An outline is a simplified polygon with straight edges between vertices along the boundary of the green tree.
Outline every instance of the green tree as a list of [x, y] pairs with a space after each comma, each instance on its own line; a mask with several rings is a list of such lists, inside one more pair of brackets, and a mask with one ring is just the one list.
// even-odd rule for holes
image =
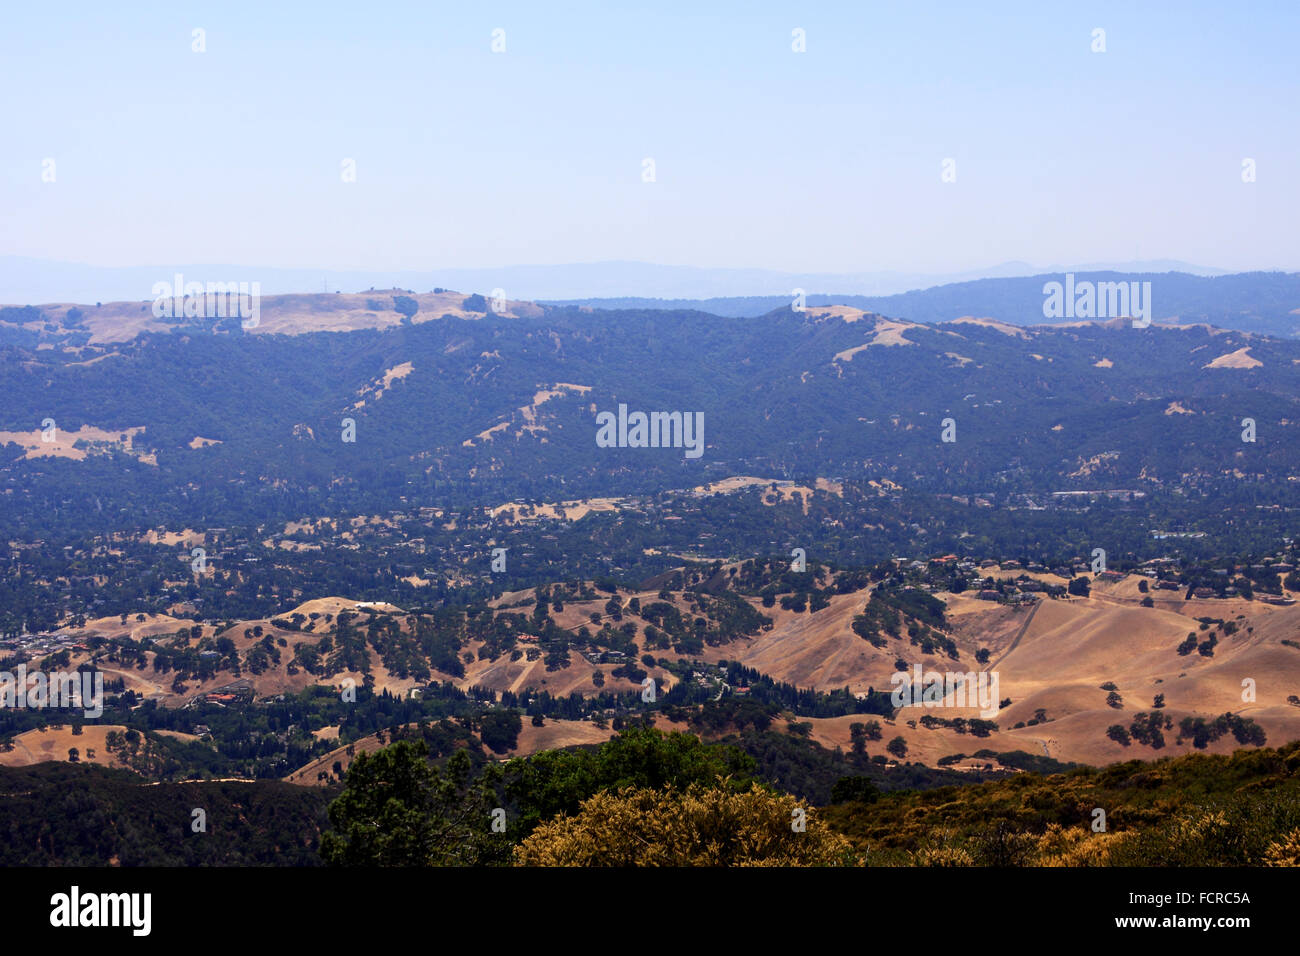
[[546, 751], [529, 758], [517, 758], [505, 765], [506, 797], [517, 807], [521, 830], [525, 832], [560, 813], [575, 814], [584, 800], [600, 791], [631, 787], [657, 789], [667, 785], [682, 789], [694, 783], [704, 786], [740, 789], [749, 786], [756, 764], [753, 758], [731, 745], [703, 743], [696, 735], [678, 732], [664, 733], [656, 729], [636, 726], [623, 730], [619, 736], [603, 744], [598, 751]]
[[480, 736], [484, 744], [496, 753], [501, 754], [517, 746], [518, 736], [522, 728], [522, 720], [520, 714], [514, 710], [507, 711], [489, 711], [483, 714], [480, 720]]
[[418, 866], [499, 864], [509, 861], [511, 847], [505, 835], [491, 832], [492, 814], [498, 803], [491, 787], [490, 771], [475, 784], [470, 783], [471, 763], [463, 748], [452, 754], [441, 771], [427, 763], [428, 747], [423, 741], [401, 741], [372, 754], [359, 754], [348, 770], [343, 792], [328, 808], [331, 830], [322, 835], [321, 857], [328, 866]]
[[394, 306], [394, 310], [403, 316], [405, 320], [410, 320], [419, 310], [418, 301], [412, 297], [399, 295], [393, 297]]
[[865, 753], [866, 731], [865, 725], [860, 722], [855, 722], [850, 724], [850, 734], [852, 751], [856, 754], [860, 755]]

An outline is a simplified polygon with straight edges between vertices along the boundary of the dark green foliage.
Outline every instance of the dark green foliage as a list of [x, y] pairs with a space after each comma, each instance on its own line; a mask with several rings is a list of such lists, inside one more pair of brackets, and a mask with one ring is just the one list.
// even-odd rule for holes
[[879, 797], [881, 792], [868, 776], [846, 776], [837, 781], [832, 788], [830, 802], [835, 804], [847, 802], [872, 803]]
[[[900, 553], [1074, 553], [1080, 540], [1113, 540], [1116, 553], [1152, 556], [1166, 548], [1149, 530], [1171, 525], [1208, 535], [1179, 543], [1188, 554], [1257, 552], [1277, 542], [1300, 490], [1279, 477], [1296, 472], [1295, 443], [1278, 441], [1249, 446], [1248, 479], [1222, 479], [1229, 444], [1207, 437], [1231, 433], [1247, 393], [1261, 421], [1296, 420], [1294, 388], [1287, 377], [1300, 346], [1280, 340], [1249, 341], [1263, 365], [1233, 377], [1205, 368], [1205, 349], [1248, 344], [1196, 329], [1150, 331], [1092, 328], [1046, 331], [1032, 344], [982, 327], [961, 327], [972, 363], [957, 370], [942, 358], [952, 339], [943, 329], [913, 328], [914, 348], [873, 351], [868, 362], [842, 363], [811, 410], [802, 399], [802, 373], [820, 376], [835, 352], [858, 345], [862, 330], [849, 323], [787, 313], [741, 322], [670, 313], [593, 314], [557, 309], [533, 319], [442, 320], [388, 330], [294, 336], [153, 334], [112, 346], [113, 359], [12, 345], [0, 360], [0, 390], [6, 395], [4, 429], [29, 429], [48, 414], [65, 430], [87, 423], [109, 428], [147, 427], [135, 444], [158, 455], [156, 467], [106, 448], [83, 461], [19, 459], [14, 445], [3, 449], [0, 469], [13, 492], [0, 499], [0, 530], [9, 541], [45, 540], [41, 551], [25, 555], [23, 581], [0, 576], [0, 602], [30, 628], [50, 625], [54, 610], [87, 611], [100, 598], [98, 613], [163, 609], [174, 603], [160, 591], [164, 571], [177, 566], [177, 549], [131, 543], [102, 588], [91, 588], [63, 546], [87, 552], [103, 521], [132, 525], [112, 530], [225, 526], [237, 556], [191, 588], [207, 616], [279, 614], [293, 590], [434, 605], [453, 590], [440, 575], [427, 591], [405, 582], [427, 552], [463, 568], [498, 529], [462, 520], [455, 532], [414, 515], [400, 522], [400, 535], [427, 538], [423, 552], [367, 531], [360, 550], [295, 551], [292, 563], [261, 541], [304, 515], [388, 515], [424, 501], [464, 516], [474, 506], [608, 494], [653, 496], [700, 481], [710, 461], [771, 471], [773, 448], [808, 474], [893, 476], [907, 490], [882, 495], [861, 480], [846, 479], [842, 496], [817, 491], [806, 504], [762, 504], [763, 487], [730, 495], [673, 497], [670, 514], [641, 508], [587, 516], [579, 526], [510, 529], [535, 548], [510, 571], [518, 587], [579, 573], [649, 578], [667, 572], [671, 555], [723, 544], [728, 554], [771, 553], [773, 539], [817, 540], [819, 554], [860, 566]], [[593, 445], [591, 411], [630, 393], [645, 396], [646, 407], [719, 409], [725, 421], [702, 464], [671, 454], [641, 456], [629, 472], [626, 455], [604, 455]], [[1019, 497], [1063, 488], [1073, 461], [1114, 449], [1119, 461], [1086, 484], [1143, 487], [1145, 499], [1029, 509]], [[1002, 404], [987, 409], [941, 466], [920, 416], [997, 389]], [[518, 415], [542, 382], [587, 382], [594, 391], [547, 401], [545, 433], [466, 444], [466, 439]], [[408, 360], [415, 369], [379, 399], [353, 411], [363, 441], [339, 443], [339, 412], [384, 371]], [[781, 580], [764, 599], [800, 592], [815, 610], [830, 585]], [[67, 594], [36, 594], [31, 581], [76, 577]], [[503, 377], [474, 367], [495, 351], [513, 374]], [[748, 397], [754, 378], [779, 384], [763, 403]], [[1098, 379], [1097, 356], [1122, 353], [1129, 357]], [[995, 507], [975, 507], [968, 496], [996, 485]], [[1194, 417], [1162, 414], [1175, 398], [1197, 408]], [[1047, 379], [1030, 349], [1050, 350], [1055, 360]], [[187, 447], [197, 433], [223, 442], [198, 452]], [[902, 394], [879, 386], [884, 379], [911, 383]], [[1257, 591], [1272, 577], [1250, 571]], [[93, 509], [58, 504], [99, 501]], [[660, 381], [663, 367], [681, 373]]]
[[628, 786], [658, 788], [668, 784], [681, 789], [692, 783], [716, 787], [722, 779], [737, 790], [747, 789], [755, 766], [754, 761], [732, 745], [706, 744], [693, 735], [675, 732], [666, 734], [652, 728], [629, 728], [596, 750], [582, 749], [543, 752], [530, 758], [511, 761], [505, 768], [505, 795], [515, 808], [516, 830], [527, 834], [539, 822], [560, 813], [575, 813], [584, 799], [601, 790], [615, 791]]
[[1160, 749], [1164, 747], [1165, 741], [1162, 731], [1172, 728], [1172, 719], [1166, 714], [1158, 712], [1135, 714], [1128, 731], [1136, 742], [1152, 747], [1154, 749]]
[[522, 729], [522, 720], [518, 712], [513, 710], [502, 711], [498, 710], [491, 710], [484, 713], [478, 720], [479, 734], [484, 744], [496, 753], [501, 754], [514, 748], [517, 744], [519, 734]]
[[403, 295], [393, 296], [393, 309], [408, 320], [418, 313], [419, 309], [418, 301], [412, 297]]
[[[0, 768], [0, 865], [9, 866], [146, 866], [307, 866], [316, 864], [320, 836], [326, 825], [327, 790], [271, 781], [252, 783], [221, 782], [149, 785], [128, 772], [89, 765], [50, 762], [22, 768]], [[207, 832], [194, 833], [192, 809], [204, 808]]]
[[1202, 717], [1184, 717], [1179, 724], [1178, 740], [1191, 739], [1196, 749], [1205, 749], [1208, 745], [1226, 734], [1231, 733], [1238, 743], [1245, 745], [1262, 746], [1266, 743], [1266, 735], [1263, 729], [1252, 720], [1229, 712], [1208, 720]]
[[1100, 768], [1077, 767], [1048, 777], [1032, 771], [973, 786], [886, 793], [867, 809], [848, 803], [825, 809], [826, 819], [860, 848], [870, 848], [878, 863], [912, 863], [909, 854], [923, 848], [966, 849], [975, 864], [994, 864], [1000, 827], [1002, 850], [1031, 849], [1052, 825], [1089, 834], [1092, 808], [1105, 807], [1109, 833], [1124, 835], [1111, 849], [1106, 865], [1141, 866], [1261, 865], [1271, 846], [1284, 843], [1300, 824], [1300, 742], [1279, 749], [1241, 750], [1229, 756], [1191, 755], [1151, 762], [1131, 761]]
[[470, 760], [464, 751], [456, 751], [441, 770], [428, 764], [428, 749], [422, 741], [401, 741], [372, 754], [359, 754], [348, 769], [343, 792], [329, 807], [330, 830], [321, 839], [321, 857], [325, 864], [339, 866], [422, 866], [503, 864], [510, 860], [511, 846], [504, 834], [491, 831], [492, 812], [498, 805], [489, 781], [472, 782]]

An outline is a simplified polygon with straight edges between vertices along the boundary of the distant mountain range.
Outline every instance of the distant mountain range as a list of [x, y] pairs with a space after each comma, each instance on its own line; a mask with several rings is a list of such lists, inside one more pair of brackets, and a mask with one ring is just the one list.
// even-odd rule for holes
[[176, 265], [149, 267], [107, 268], [16, 257], [0, 257], [0, 305], [18, 306], [43, 303], [141, 302], [151, 300], [155, 283], [172, 282], [178, 273], [188, 282], [257, 282], [264, 297], [291, 293], [356, 292], [379, 289], [427, 293], [440, 288], [487, 294], [501, 289], [507, 299], [612, 310], [692, 310], [728, 317], [754, 317], [790, 305], [800, 290], [808, 307], [840, 304], [910, 321], [943, 322], [966, 316], [989, 317], [1020, 326], [1114, 316], [1106, 313], [1045, 315], [1046, 283], [1065, 283], [1068, 274], [1078, 282], [1149, 282], [1153, 321], [1182, 324], [1203, 323], [1223, 328], [1286, 337], [1300, 336], [1300, 273], [1270, 272], [1226, 273], [1173, 261], [1046, 267], [1011, 261], [979, 272], [945, 275], [881, 272], [841, 274], [788, 273], [757, 269], [710, 269], [625, 262], [392, 272], [273, 269], [228, 265]]
[[[72, 440], [107, 441], [142, 427], [132, 445], [151, 462], [120, 458], [108, 483], [131, 499], [148, 486], [152, 514], [166, 501], [191, 509], [182, 492], [200, 480], [237, 488], [255, 462], [262, 489], [282, 507], [285, 487], [328, 489], [373, 514], [409, 494], [461, 497], [478, 503], [648, 493], [741, 475], [871, 475], [962, 494], [1007, 484], [1009, 467], [1025, 492], [1154, 481], [1173, 483], [1234, 470], [1282, 481], [1296, 473], [1296, 379], [1300, 341], [1199, 328], [1135, 327], [1124, 319], [1031, 329], [984, 319], [922, 324], [890, 320], [846, 306], [775, 311], [753, 319], [650, 310], [596, 311], [520, 304], [503, 316], [454, 293], [412, 297], [419, 310], [409, 322], [389, 307], [396, 295], [266, 296], [256, 331], [242, 331], [239, 318], [158, 320], [139, 303], [135, 318], [112, 309], [49, 307], [35, 320], [1, 327], [0, 386], [7, 398], [0, 420], [7, 462], [53, 450], [34, 430], [48, 417]], [[671, 449], [636, 451], [601, 446], [596, 412], [620, 414], [620, 407], [704, 415], [703, 455], [684, 433]], [[340, 421], [354, 418], [363, 444], [339, 443]], [[1260, 421], [1260, 443], [1242, 445], [1242, 417]], [[941, 443], [942, 422], [961, 420], [961, 444]], [[14, 495], [0, 512], [39, 507]]]
[[[1204, 323], [1222, 328], [1288, 337], [1300, 336], [1300, 273], [1268, 272], [1210, 275], [1196, 275], [1183, 271], [1139, 273], [1081, 269], [1069, 271], [1075, 282], [1150, 282], [1151, 317], [1158, 322], [1184, 324]], [[992, 318], [1022, 326], [1068, 322], [1075, 318], [1109, 318], [1103, 315], [1052, 318], [1044, 315], [1045, 285], [1050, 282], [1065, 283], [1064, 271], [1024, 276], [976, 279], [891, 295], [807, 294], [804, 301], [809, 308], [841, 304], [892, 317], [926, 323], [945, 322], [968, 316]], [[723, 297], [707, 299], [650, 299], [633, 297], [556, 300], [550, 303], [604, 309], [673, 309], [696, 310], [729, 317], [757, 316], [792, 304], [791, 295]]]
[[1223, 271], [1176, 261], [1153, 261], [1036, 266], [1013, 261], [984, 269], [950, 273], [867, 271], [848, 273], [789, 272], [758, 269], [704, 268], [621, 261], [550, 265], [520, 265], [495, 268], [407, 270], [403, 271], [273, 268], [251, 265], [166, 263], [148, 266], [102, 267], [17, 256], [0, 256], [0, 304], [19, 305], [60, 302], [138, 301], [152, 298], [152, 285], [181, 273], [190, 281], [259, 281], [263, 294], [333, 291], [358, 292], [373, 288], [402, 288], [424, 293], [438, 287], [485, 293], [500, 287], [509, 298], [540, 300], [632, 296], [650, 299], [693, 300], [748, 296], [788, 299], [794, 289], [838, 295], [887, 296], [941, 285], [990, 278], [1013, 278], [1069, 271], [1181, 272], [1200, 275], [1223, 275]]

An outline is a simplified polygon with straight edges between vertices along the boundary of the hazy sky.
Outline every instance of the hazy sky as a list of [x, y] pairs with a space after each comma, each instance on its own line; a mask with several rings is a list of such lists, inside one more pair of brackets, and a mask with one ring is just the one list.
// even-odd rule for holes
[[[1035, 264], [1166, 258], [1231, 269], [1300, 267], [1300, 3], [1087, 3], [618, 3], [385, 3], [97, 3], [7, 4], [1, 22], [0, 253], [109, 265], [202, 262], [331, 268], [421, 269], [624, 259], [686, 265], [833, 272], [895, 269], [944, 272], [1021, 259]], [[1256, 160], [1257, 182], [1242, 183], [1242, 158]], [[956, 160], [956, 183], [940, 181], [945, 158]], [[194, 28], [206, 30], [206, 53], [192, 52]], [[806, 53], [792, 52], [793, 29], [806, 31]], [[356, 182], [341, 181], [345, 158], [356, 160]], [[1097, 27], [1105, 29], [1105, 53], [1091, 52]], [[491, 52], [496, 28], [505, 30], [505, 53]], [[646, 157], [654, 159], [656, 182], [641, 181]], [[45, 159], [54, 159], [54, 183], [42, 182]]]

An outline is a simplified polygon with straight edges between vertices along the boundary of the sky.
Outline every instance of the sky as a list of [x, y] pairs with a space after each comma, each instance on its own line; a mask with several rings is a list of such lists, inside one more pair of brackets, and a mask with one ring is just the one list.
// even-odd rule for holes
[[[7, 4], [0, 20], [0, 254], [107, 266], [197, 262], [336, 269], [434, 269], [625, 260], [713, 268], [758, 268], [797, 272], [960, 271], [1016, 260], [1034, 264], [1172, 259], [1223, 269], [1300, 268], [1300, 56], [1300, 4], [1094, 3], [388, 3], [105, 3]], [[1242, 182], [1246, 159], [1254, 160], [1255, 182]], [[355, 182], [344, 182], [344, 161], [355, 162]]]

